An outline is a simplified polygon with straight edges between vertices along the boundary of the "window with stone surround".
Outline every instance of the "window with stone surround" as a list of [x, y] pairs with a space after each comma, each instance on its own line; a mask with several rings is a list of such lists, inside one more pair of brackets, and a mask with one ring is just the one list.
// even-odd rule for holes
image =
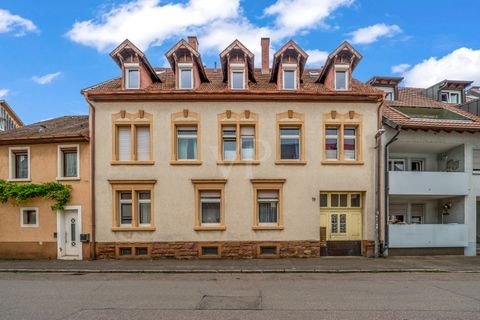
[[285, 182], [285, 179], [252, 179], [251, 181], [253, 188], [253, 220], [252, 229], [257, 230], [281, 230], [284, 228], [283, 223], [283, 186]]
[[224, 200], [224, 195], [225, 185], [227, 181], [226, 179], [191, 179], [194, 186], [195, 194], [195, 221], [194, 230], [199, 231], [221, 231], [226, 229], [225, 223]]

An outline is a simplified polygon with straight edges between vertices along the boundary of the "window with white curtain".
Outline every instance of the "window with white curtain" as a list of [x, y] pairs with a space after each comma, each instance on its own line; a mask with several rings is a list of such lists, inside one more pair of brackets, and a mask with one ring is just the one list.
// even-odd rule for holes
[[338, 132], [338, 128], [336, 127], [327, 127], [326, 130], [326, 156], [327, 160], [337, 160], [339, 157]]
[[201, 221], [201, 225], [219, 225], [221, 222], [221, 192], [216, 190], [210, 190], [206, 191], [200, 191]]
[[258, 218], [258, 225], [270, 225], [274, 224], [274, 225], [278, 224], [278, 205], [279, 197], [278, 190], [258, 190], [257, 193]]
[[132, 200], [133, 202], [132, 196], [132, 192], [119, 192], [119, 207], [120, 225], [123, 226], [131, 226], [132, 224]]
[[245, 83], [244, 71], [242, 70], [233, 70], [231, 73], [232, 77], [231, 82], [231, 88], [234, 89], [240, 89], [240, 90], [245, 88], [244, 81]]
[[150, 191], [139, 191], [138, 193], [137, 191], [138, 211], [138, 219], [139, 225], [150, 225], [151, 223], [151, 195]]
[[64, 145], [59, 147], [58, 152], [58, 163], [59, 167], [58, 176], [60, 178], [79, 178], [79, 151], [78, 145], [72, 145], [70, 146]]
[[280, 160], [300, 160], [300, 127], [280, 127]]
[[177, 143], [177, 160], [198, 160], [198, 155], [197, 145], [198, 143], [197, 138], [198, 136], [197, 127], [176, 127]]
[[137, 150], [136, 155], [137, 153], [137, 160], [141, 161], [144, 160], [149, 160], [151, 159], [150, 150], [150, 127], [146, 126], [140, 126], [136, 128], [136, 136], [137, 144], [136, 146]]
[[222, 129], [223, 151], [223, 160], [236, 160], [237, 154], [237, 140], [236, 127], [234, 126], [224, 126]]
[[255, 158], [255, 128], [252, 126], [241, 126], [240, 132], [241, 146], [241, 160], [254, 160]]

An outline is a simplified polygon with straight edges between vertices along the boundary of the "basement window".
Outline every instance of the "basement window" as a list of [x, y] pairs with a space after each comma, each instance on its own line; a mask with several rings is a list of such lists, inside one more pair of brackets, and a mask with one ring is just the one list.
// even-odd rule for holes
[[258, 256], [261, 257], [277, 257], [278, 255], [278, 246], [276, 245], [260, 245], [258, 249]]
[[215, 245], [202, 245], [201, 247], [200, 245], [199, 256], [202, 258], [220, 258], [220, 250], [219, 246]]

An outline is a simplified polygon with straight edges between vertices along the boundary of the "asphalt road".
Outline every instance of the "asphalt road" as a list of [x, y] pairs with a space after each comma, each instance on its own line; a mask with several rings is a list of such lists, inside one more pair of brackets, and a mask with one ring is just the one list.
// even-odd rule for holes
[[480, 273], [388, 273], [366, 274], [162, 274], [44, 274], [0, 273], [0, 319], [46, 319], [51, 320], [70, 319], [113, 319], [117, 320], [130, 319], [232, 319], [387, 319], [391, 320], [418, 319], [480, 319]]

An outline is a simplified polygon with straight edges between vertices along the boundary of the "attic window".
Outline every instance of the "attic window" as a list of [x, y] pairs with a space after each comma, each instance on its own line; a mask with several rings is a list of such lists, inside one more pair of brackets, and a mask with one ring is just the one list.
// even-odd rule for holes
[[335, 68], [335, 90], [348, 90], [348, 75], [347, 70], [348, 72], [348, 66], [344, 65], [336, 65]]
[[193, 89], [193, 65], [189, 63], [185, 64], [180, 64], [178, 65], [179, 71], [179, 88], [182, 89]]
[[385, 92], [386, 93], [385, 100], [390, 101], [394, 101], [395, 99], [395, 89], [392, 87], [376, 87], [379, 89]]
[[232, 64], [230, 65], [231, 71], [231, 89], [234, 89], [241, 90], [245, 89], [245, 74], [244, 76], [245, 65], [243, 64]]
[[125, 64], [125, 88], [128, 89], [139, 89], [140, 87], [140, 73], [139, 66], [137, 63], [127, 64], [129, 63]]
[[460, 103], [460, 93], [458, 92], [447, 91], [443, 91], [440, 95], [441, 99], [442, 102], [458, 104]]
[[297, 69], [297, 65], [295, 64], [283, 64], [283, 89], [286, 90], [293, 90], [297, 89], [297, 81], [296, 77]]

